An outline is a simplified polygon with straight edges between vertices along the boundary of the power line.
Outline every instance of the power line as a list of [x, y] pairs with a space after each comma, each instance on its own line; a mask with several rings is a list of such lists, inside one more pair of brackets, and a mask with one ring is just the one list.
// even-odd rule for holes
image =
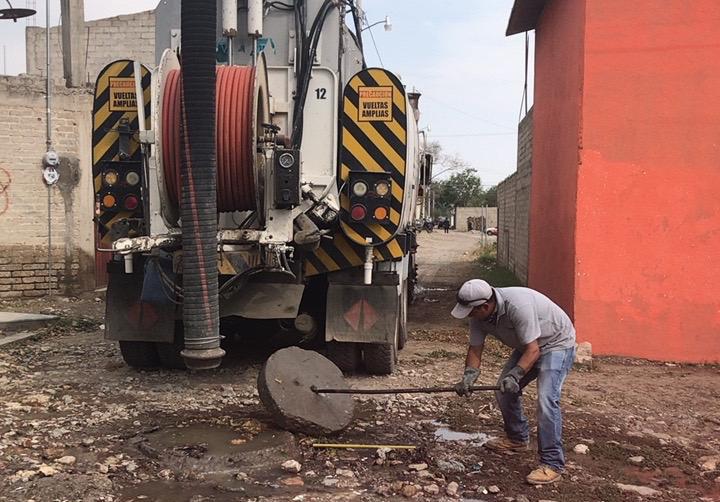
[[371, 28], [369, 28], [368, 31], [371, 37], [372, 42], [379, 60], [381, 65], [381, 67], [385, 67], [381, 57]]
[[495, 136], [513, 136], [517, 134], [516, 132], [509, 132], [507, 133], [469, 133], [447, 134], [432, 134], [431, 138], [442, 137], [472, 137]]
[[435, 98], [428, 95], [423, 97], [424, 98], [437, 103], [447, 108], [479, 121], [481, 121], [495, 126], [509, 131], [514, 129], [505, 125], [494, 122], [474, 115], [469, 113], [464, 110], [440, 101]]

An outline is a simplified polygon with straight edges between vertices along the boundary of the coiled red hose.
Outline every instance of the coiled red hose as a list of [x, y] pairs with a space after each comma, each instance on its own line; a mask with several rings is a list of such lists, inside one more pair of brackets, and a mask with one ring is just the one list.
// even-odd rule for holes
[[[254, 154], [252, 150], [253, 104], [255, 72], [255, 67], [221, 66], [216, 69], [216, 121], [217, 189], [217, 208], [219, 212], [252, 210], [256, 208], [256, 190], [253, 169], [253, 160]], [[168, 74], [163, 102], [162, 131], [163, 169], [167, 193], [172, 203], [178, 205], [181, 193], [180, 170], [181, 118], [181, 104], [182, 84], [180, 70], [172, 70]]]

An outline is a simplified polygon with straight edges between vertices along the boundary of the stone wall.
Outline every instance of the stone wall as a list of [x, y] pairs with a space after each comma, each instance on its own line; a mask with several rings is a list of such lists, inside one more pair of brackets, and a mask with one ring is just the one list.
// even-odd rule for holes
[[[60, 181], [49, 190], [42, 180], [42, 161], [46, 148], [46, 124], [45, 83], [43, 78], [23, 76], [0, 78], [0, 194], [0, 298], [44, 295], [48, 288], [48, 274], [53, 289], [66, 294], [94, 287], [93, 196], [91, 162], [91, 116], [92, 96], [89, 90], [55, 86], [52, 91], [52, 114], [51, 118], [53, 145], [60, 157]], [[51, 267], [48, 267], [48, 204], [50, 208], [50, 234], [52, 245]]]
[[513, 271], [523, 285], [527, 285], [528, 279], [529, 235], [532, 160], [533, 118], [532, 108], [528, 114], [521, 122], [518, 129], [518, 146], [517, 171], [498, 185], [498, 263]]
[[[84, 77], [89, 84], [94, 85], [96, 77], [105, 65], [117, 59], [133, 59], [148, 65], [155, 65], [155, 20], [154, 11], [146, 11], [137, 13], [85, 22], [83, 45], [85, 49], [85, 68]], [[46, 67], [46, 51], [45, 28], [29, 26], [26, 30], [26, 70], [29, 75], [45, 76]], [[54, 80], [62, 81], [63, 77], [62, 49], [60, 27], [51, 27], [51, 74]]]

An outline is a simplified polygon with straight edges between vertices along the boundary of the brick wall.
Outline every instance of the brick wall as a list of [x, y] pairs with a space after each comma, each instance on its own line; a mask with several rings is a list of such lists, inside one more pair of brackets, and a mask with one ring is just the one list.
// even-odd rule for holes
[[518, 144], [517, 171], [498, 185], [498, 262], [513, 271], [518, 278], [523, 284], [527, 285], [528, 279], [529, 230], [532, 156], [532, 141], [533, 113], [531, 109], [527, 116], [520, 122], [518, 130]]
[[50, 198], [52, 254], [51, 283], [58, 292], [69, 293], [94, 286], [93, 196], [90, 153], [92, 96], [89, 90], [55, 86], [52, 91], [52, 128], [53, 144], [60, 157], [60, 181], [48, 191], [42, 179], [42, 159], [46, 149], [45, 83], [41, 77], [0, 77], [0, 194], [0, 297], [40, 296], [48, 289], [48, 194]]
[[[138, 13], [85, 22], [83, 45], [86, 54], [85, 77], [90, 84], [94, 84], [96, 77], [103, 67], [114, 60], [126, 58], [136, 60], [149, 65], [155, 65], [155, 20], [154, 11], [146, 11]], [[29, 75], [45, 75], [46, 53], [45, 28], [35, 27], [27, 27], [26, 32], [26, 70]], [[63, 66], [60, 27], [52, 27], [50, 31], [51, 51], [51, 74], [55, 80], [63, 80]]]

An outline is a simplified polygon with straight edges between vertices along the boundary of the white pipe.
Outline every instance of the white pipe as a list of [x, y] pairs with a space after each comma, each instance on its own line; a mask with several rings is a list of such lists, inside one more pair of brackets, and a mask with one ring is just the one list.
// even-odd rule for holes
[[248, 34], [250, 37], [257, 38], [262, 37], [263, 31], [263, 0], [248, 0]]
[[222, 19], [223, 35], [230, 38], [237, 36], [237, 15], [238, 13], [237, 0], [223, 0], [222, 5]]
[[372, 285], [373, 260], [373, 248], [370, 246], [366, 246], [365, 249], [364, 275], [364, 285]]
[[133, 255], [129, 253], [124, 255], [124, 265], [125, 273], [128, 274], [132, 274], [133, 272]]
[[138, 114], [139, 134], [141, 141], [144, 139], [142, 134], [146, 129], [145, 125], [146, 123], [144, 99], [144, 94], [142, 86], [142, 68], [139, 61], [134, 61], [133, 64], [134, 77], [135, 81], [136, 101]]

